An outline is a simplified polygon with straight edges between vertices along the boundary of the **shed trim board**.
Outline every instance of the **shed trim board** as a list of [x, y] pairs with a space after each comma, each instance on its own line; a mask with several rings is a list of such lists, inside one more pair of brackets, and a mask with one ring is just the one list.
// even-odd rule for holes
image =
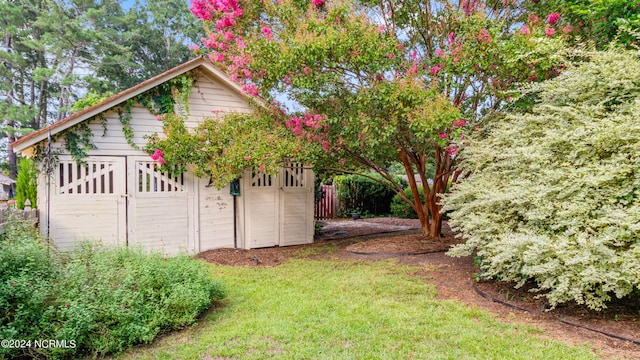
[[[44, 235], [49, 228], [49, 237], [60, 250], [69, 250], [84, 240], [98, 240], [106, 244], [126, 246], [138, 246], [150, 251], [160, 251], [170, 255], [182, 252], [195, 253], [214, 248], [234, 247], [234, 226], [237, 234], [237, 247], [244, 248], [293, 245], [313, 242], [314, 172], [300, 164], [285, 164], [277, 176], [259, 175], [264, 179], [254, 184], [256, 172], [246, 171], [241, 182], [240, 195], [235, 198], [237, 207], [234, 213], [234, 198], [229, 191], [229, 186], [219, 189], [207, 186], [209, 179], [197, 178], [191, 171], [175, 177], [161, 172], [157, 163], [141, 150], [131, 147], [125, 139], [114, 107], [129, 99], [188, 71], [197, 69], [197, 81], [188, 101], [193, 113], [187, 114], [186, 123], [190, 129], [213, 112], [226, 111], [251, 112], [247, 98], [234, 83], [204, 57], [199, 57], [111, 97], [102, 102], [13, 142], [12, 146], [24, 156], [33, 155], [33, 147], [48, 140], [48, 137], [102, 113], [108, 129], [104, 135], [101, 124], [90, 122], [95, 148], [89, 150], [84, 165], [76, 163], [64, 148], [60, 138], [52, 143], [52, 148], [61, 153], [51, 175], [40, 174], [38, 178], [38, 205], [41, 214], [40, 229]], [[131, 111], [131, 126], [134, 131], [134, 141], [140, 149], [146, 142], [145, 136], [161, 132], [161, 123], [141, 105], [135, 104]], [[178, 111], [183, 104], [177, 104]]]

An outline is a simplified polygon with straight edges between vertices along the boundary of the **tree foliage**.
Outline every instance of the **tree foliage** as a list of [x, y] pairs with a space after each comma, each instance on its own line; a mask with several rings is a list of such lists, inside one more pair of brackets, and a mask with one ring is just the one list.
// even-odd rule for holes
[[512, 110], [470, 139], [463, 152], [464, 166], [474, 174], [445, 197], [445, 209], [452, 210], [450, 223], [463, 234], [467, 241], [451, 252], [456, 255], [468, 255], [476, 251], [481, 258], [484, 275], [507, 281], [517, 281], [519, 286], [532, 279], [552, 305], [573, 300], [601, 310], [612, 296], [623, 297], [640, 287], [640, 184], [638, 171], [640, 162], [640, 121], [640, 60], [636, 53], [615, 49], [604, 52], [581, 52], [569, 54], [575, 58], [586, 60], [571, 67], [557, 78], [532, 87], [527, 91], [538, 93], [538, 101], [530, 112]]
[[166, 136], [162, 138], [157, 134], [149, 138], [145, 150], [169, 172], [183, 172], [190, 166], [197, 176], [209, 176], [213, 186], [221, 188], [241, 176], [245, 168], [272, 174], [279, 172], [283, 161], [302, 161], [311, 159], [311, 151], [305, 149], [302, 142], [294, 137], [284, 126], [274, 126], [273, 117], [259, 111], [255, 114], [229, 113], [206, 119], [192, 131], [188, 130], [182, 117], [174, 114], [167, 114], [159, 116], [163, 123], [163, 131]]
[[25, 202], [29, 198], [32, 208], [36, 208], [37, 202], [37, 169], [32, 160], [27, 158], [22, 158], [19, 163], [19, 169], [16, 181], [16, 205], [18, 209], [24, 209]]
[[554, 13], [561, 15], [561, 19], [557, 22], [557, 28], [576, 43], [588, 41], [593, 43], [599, 48], [607, 47], [614, 40], [621, 44], [632, 45], [637, 41], [637, 34], [640, 30], [640, 8], [636, 1], [624, 0], [603, 0], [595, 1], [573, 0], [555, 0], [553, 1], [533, 1], [528, 4], [531, 11], [543, 19]]
[[[201, 37], [201, 30], [189, 20], [190, 15], [185, 2], [170, 2], [157, 0], [137, 1], [125, 10], [118, 0], [9, 0], [0, 2], [0, 11], [3, 15], [0, 21], [0, 31], [2, 38], [0, 45], [0, 117], [2, 121], [1, 134], [10, 143], [20, 136], [66, 117], [73, 111], [72, 105], [89, 90], [96, 91], [98, 98], [132, 86], [152, 76], [169, 69], [189, 59], [191, 55], [187, 45]], [[7, 150], [11, 177], [16, 175], [16, 156], [9, 146]]]
[[[316, 153], [313, 163], [316, 168], [337, 172], [366, 173], [372, 169], [380, 174], [390, 185], [418, 214], [425, 234], [435, 238], [441, 234], [441, 215], [437, 199], [450, 179], [458, 180], [460, 172], [455, 169], [456, 154], [462, 142], [465, 128], [483, 114], [500, 108], [507, 98], [505, 92], [516, 82], [535, 76], [536, 80], [555, 75], [550, 71], [555, 64], [553, 54], [563, 43], [555, 37], [541, 35], [545, 30], [533, 24], [528, 32], [519, 32], [517, 25], [524, 15], [519, 1], [404, 1], [401, 6], [391, 1], [243, 1], [193, 0], [191, 11], [204, 22], [208, 35], [203, 44], [211, 59], [225, 68], [249, 96], [260, 96], [286, 120], [279, 122]], [[413, 174], [418, 173], [426, 185], [426, 171], [431, 163], [436, 168], [433, 186], [425, 187], [425, 202], [412, 201], [387, 170], [393, 162], [402, 162], [416, 199], [420, 199]], [[274, 101], [284, 97], [298, 112]]]

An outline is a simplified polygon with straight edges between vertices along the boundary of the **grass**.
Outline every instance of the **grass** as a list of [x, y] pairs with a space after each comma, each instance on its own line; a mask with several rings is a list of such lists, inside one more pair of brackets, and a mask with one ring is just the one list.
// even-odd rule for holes
[[221, 279], [226, 286], [228, 295], [223, 307], [208, 313], [197, 326], [168, 335], [147, 346], [139, 347], [119, 356], [124, 359], [348, 359], [586, 359], [598, 358], [586, 347], [574, 347], [538, 336], [541, 331], [533, 327], [502, 324], [496, 321], [489, 313], [468, 307], [458, 302], [437, 300], [435, 289], [414, 274], [419, 268], [400, 265], [392, 261], [364, 262], [329, 260], [320, 261], [296, 259], [274, 268], [247, 268], [210, 265], [213, 277]]

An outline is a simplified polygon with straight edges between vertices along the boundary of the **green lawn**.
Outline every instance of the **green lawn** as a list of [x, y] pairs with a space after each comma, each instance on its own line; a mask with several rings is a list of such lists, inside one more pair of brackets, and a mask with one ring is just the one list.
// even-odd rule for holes
[[412, 275], [418, 268], [399, 265], [392, 261], [366, 262], [331, 260], [322, 261], [297, 259], [274, 268], [247, 268], [210, 265], [212, 276], [223, 280], [229, 295], [222, 307], [208, 313], [197, 326], [165, 336], [148, 346], [139, 347], [120, 356], [125, 359], [226, 359], [519, 359], [597, 359], [588, 348], [577, 348], [539, 337], [541, 331], [534, 328], [498, 323], [490, 313], [468, 307], [458, 302], [435, 300], [436, 290], [422, 279]]

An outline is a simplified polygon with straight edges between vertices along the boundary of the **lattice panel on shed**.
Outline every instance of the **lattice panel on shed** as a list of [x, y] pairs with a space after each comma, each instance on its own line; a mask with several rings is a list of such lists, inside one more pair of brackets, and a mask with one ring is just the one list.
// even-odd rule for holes
[[283, 175], [282, 183], [285, 188], [290, 188], [292, 187], [297, 188], [305, 186], [305, 171], [303, 163], [292, 163], [287, 165], [283, 169]]
[[252, 179], [251, 183], [252, 187], [272, 187], [274, 181], [271, 176], [265, 173], [261, 172], [253, 172], [252, 175]]
[[160, 193], [173, 192], [173, 193], [186, 191], [185, 183], [183, 174], [171, 177], [169, 173], [161, 172], [157, 163], [153, 162], [148, 162], [140, 161], [136, 163], [136, 172], [138, 180], [138, 187], [137, 191], [140, 193]]
[[111, 161], [91, 161], [84, 165], [79, 164], [72, 160], [67, 161], [60, 161], [58, 165], [58, 194], [73, 194], [77, 195], [84, 194], [112, 194], [115, 192], [114, 181], [114, 174], [116, 163]]

